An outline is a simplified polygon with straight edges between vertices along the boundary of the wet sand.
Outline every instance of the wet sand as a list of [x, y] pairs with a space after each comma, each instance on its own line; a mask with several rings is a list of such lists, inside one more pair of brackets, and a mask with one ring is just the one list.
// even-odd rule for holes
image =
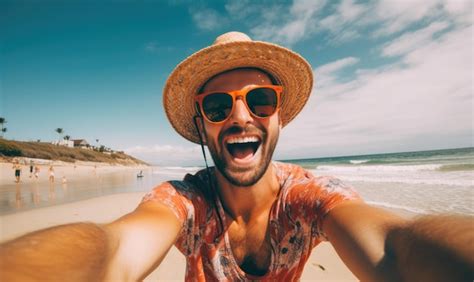
[[[23, 165], [21, 181], [16, 184], [11, 163], [0, 162], [0, 209], [0, 215], [60, 204], [102, 196], [117, 193], [141, 191], [146, 191], [152, 188], [151, 177], [146, 178], [145, 180], [137, 179], [136, 175], [140, 170], [152, 176], [152, 168], [148, 166], [127, 166], [80, 162], [75, 163], [53, 162], [38, 160], [34, 161], [41, 169], [37, 178], [34, 174], [30, 178], [29, 166]], [[53, 164], [54, 172], [54, 181], [49, 180], [49, 167]]]

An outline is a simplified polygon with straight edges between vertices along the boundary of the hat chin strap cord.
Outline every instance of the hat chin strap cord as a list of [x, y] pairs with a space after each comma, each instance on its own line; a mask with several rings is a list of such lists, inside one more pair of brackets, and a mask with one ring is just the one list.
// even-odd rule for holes
[[[193, 116], [193, 121], [196, 129], [198, 133], [200, 143], [203, 155], [205, 162], [209, 185], [211, 189], [211, 195], [213, 202], [214, 207], [216, 211], [218, 217], [220, 228], [219, 232], [215, 239], [215, 243], [217, 243], [218, 238], [223, 234], [224, 230], [224, 225], [217, 206], [217, 199], [218, 195], [211, 177], [210, 169], [207, 162], [207, 159], [203, 143], [203, 139], [200, 131], [197, 122], [198, 119], [202, 118], [201, 116], [197, 115]], [[205, 129], [203, 125], [204, 132], [205, 134]]]

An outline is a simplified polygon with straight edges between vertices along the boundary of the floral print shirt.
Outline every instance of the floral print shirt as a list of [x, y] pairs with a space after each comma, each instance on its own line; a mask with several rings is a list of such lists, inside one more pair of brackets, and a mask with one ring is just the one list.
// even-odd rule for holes
[[185, 255], [187, 263], [185, 281], [298, 281], [313, 248], [326, 239], [321, 227], [323, 218], [334, 207], [347, 200], [359, 199], [358, 195], [352, 187], [344, 184], [336, 178], [325, 176], [314, 177], [311, 173], [296, 165], [273, 162], [280, 185], [280, 192], [270, 211], [269, 222], [271, 246], [272, 248], [271, 261], [268, 271], [262, 276], [255, 276], [244, 272], [239, 266], [233, 256], [227, 231], [220, 228], [217, 212], [226, 223], [226, 216], [218, 197], [211, 197], [207, 173], [204, 169], [193, 175], [187, 174], [183, 181], [171, 181], [163, 183], [144, 196], [143, 202], [156, 201], [168, 206], [182, 223], [182, 227], [175, 246]]

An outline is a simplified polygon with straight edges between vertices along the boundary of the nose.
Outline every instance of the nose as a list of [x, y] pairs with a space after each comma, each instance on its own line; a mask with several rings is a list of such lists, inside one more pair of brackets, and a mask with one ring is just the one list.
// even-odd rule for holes
[[254, 120], [248, 109], [242, 97], [237, 97], [235, 101], [235, 103], [233, 111], [230, 117], [229, 116], [230, 121], [234, 124], [243, 126], [248, 123]]

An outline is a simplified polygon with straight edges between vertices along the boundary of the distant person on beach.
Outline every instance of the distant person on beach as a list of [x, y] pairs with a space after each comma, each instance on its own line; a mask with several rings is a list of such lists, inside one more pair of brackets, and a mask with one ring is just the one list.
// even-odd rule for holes
[[[116, 281], [141, 281], [158, 266], [174, 244], [187, 259], [186, 281], [298, 281], [313, 249], [323, 241], [329, 241], [350, 270], [362, 281], [472, 281], [474, 267], [472, 218], [449, 216], [430, 216], [407, 220], [365, 203], [354, 188], [331, 176], [315, 176], [300, 166], [271, 161], [281, 129], [290, 123], [303, 108], [313, 88], [313, 69], [300, 55], [286, 48], [266, 42], [253, 41], [243, 33], [231, 32], [219, 36], [213, 45], [197, 52], [180, 63], [169, 76], [163, 92], [163, 104], [168, 118], [175, 130], [187, 140], [201, 145], [207, 168], [193, 175], [187, 174], [183, 180], [162, 183], [146, 195], [136, 210], [109, 224], [78, 223], [55, 227], [25, 235], [0, 246], [0, 269], [5, 281], [35, 280]], [[204, 147], [208, 148], [216, 167], [208, 167]]]
[[55, 176], [53, 164], [52, 166], [51, 164], [48, 171], [49, 175], [49, 180], [52, 184], [55, 180]]
[[39, 177], [40, 168], [39, 165], [35, 165], [34, 170], [34, 175], [37, 180]]
[[33, 160], [30, 160], [29, 169], [30, 169], [30, 173], [29, 178], [32, 178], [33, 174], [34, 166], [34, 164]]
[[14, 170], [15, 182], [18, 183], [21, 181], [21, 175], [22, 167], [19, 161], [17, 160], [15, 160], [13, 164], [12, 169]]

